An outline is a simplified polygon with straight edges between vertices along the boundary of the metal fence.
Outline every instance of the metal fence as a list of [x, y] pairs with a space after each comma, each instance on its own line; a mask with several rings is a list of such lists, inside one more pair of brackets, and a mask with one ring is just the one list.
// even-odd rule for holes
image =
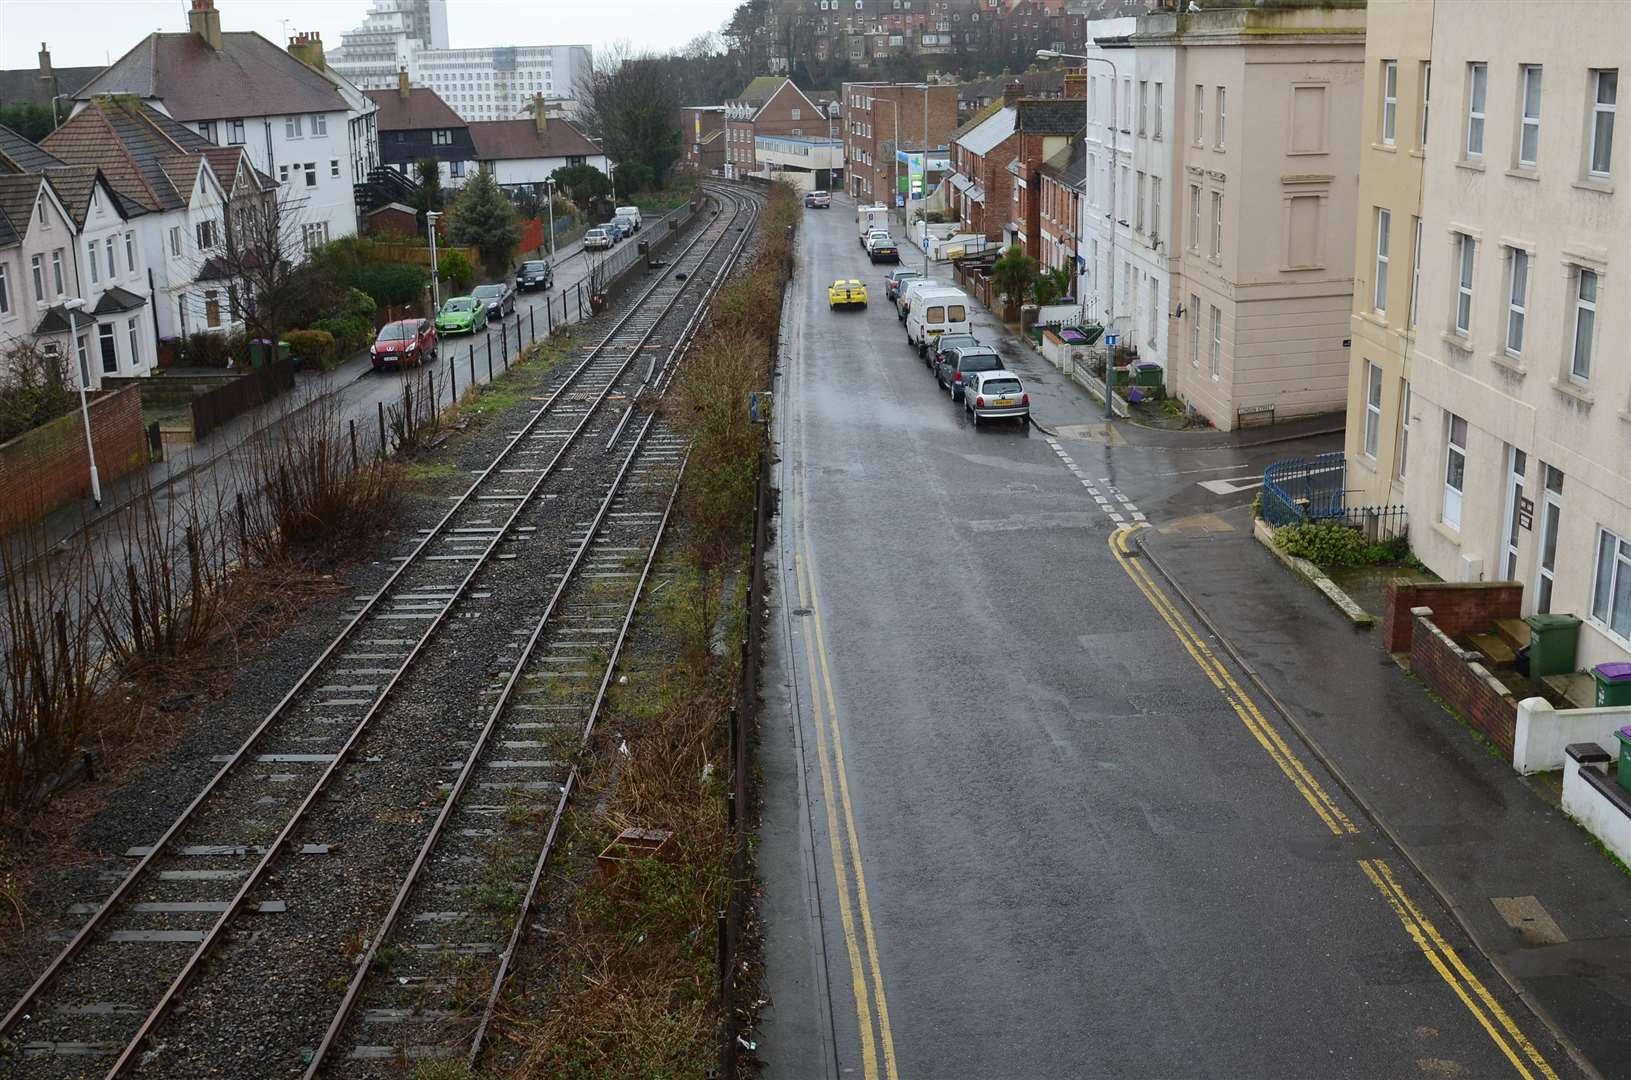
[[1264, 471], [1261, 517], [1273, 527], [1326, 521], [1347, 525], [1360, 530], [1371, 544], [1407, 537], [1408, 521], [1405, 507], [1400, 505], [1356, 506], [1349, 504], [1350, 489], [1346, 488], [1345, 458], [1343, 452], [1332, 452], [1309, 459], [1296, 458], [1273, 463]]

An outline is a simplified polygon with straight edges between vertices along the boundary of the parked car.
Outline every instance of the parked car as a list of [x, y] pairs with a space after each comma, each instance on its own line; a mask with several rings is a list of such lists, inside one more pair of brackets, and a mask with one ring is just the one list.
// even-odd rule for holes
[[1023, 425], [1027, 424], [1029, 413], [1029, 398], [1022, 381], [1016, 373], [1001, 369], [990, 371], [974, 371], [966, 374], [963, 395], [964, 406], [976, 427], [982, 419], [1016, 419]]
[[421, 318], [394, 321], [383, 326], [370, 349], [371, 364], [376, 371], [389, 366], [416, 365], [437, 360], [438, 335], [430, 320]]
[[1004, 370], [1003, 362], [995, 349], [988, 345], [974, 345], [953, 350], [947, 353], [936, 367], [936, 382], [948, 391], [954, 401], [961, 399], [966, 382], [972, 373], [988, 371]]
[[479, 329], [486, 329], [488, 322], [488, 306], [474, 296], [453, 297], [445, 302], [436, 316], [435, 325], [439, 334], [474, 333]]
[[897, 269], [890, 272], [886, 277], [886, 298], [892, 301], [896, 298], [901, 288], [909, 281], [923, 276], [921, 272], [907, 269]]
[[874, 264], [885, 262], [898, 264], [900, 260], [898, 246], [892, 237], [887, 236], [879, 238], [874, 238], [868, 247], [869, 260]]
[[885, 240], [893, 242], [892, 234], [887, 229], [875, 228], [863, 234], [860, 242], [863, 250], [870, 250], [871, 245], [878, 240]]
[[471, 296], [485, 304], [489, 318], [499, 318], [514, 311], [515, 303], [515, 293], [507, 283], [498, 282], [479, 286], [472, 291]]
[[804, 195], [804, 205], [808, 208], [831, 208], [831, 197], [829, 192], [824, 190], [813, 190]]
[[643, 220], [638, 206], [619, 206], [614, 209], [615, 217], [627, 219], [632, 223], [632, 232], [638, 232], [642, 228]]
[[615, 240], [610, 230], [604, 227], [595, 227], [586, 231], [583, 241], [583, 249], [588, 250], [604, 250], [609, 249], [614, 245]]
[[640, 224], [638, 219], [619, 212], [613, 219], [620, 229], [624, 237], [629, 237], [640, 231]]
[[868, 293], [865, 285], [857, 279], [838, 279], [828, 288], [829, 307], [834, 310], [846, 306], [866, 307], [868, 303]]
[[968, 314], [971, 301], [960, 289], [941, 285], [938, 289], [926, 289], [917, 293], [906, 321], [906, 334], [908, 342], [918, 350], [920, 356], [926, 356], [933, 339], [943, 334], [971, 332]]
[[540, 288], [547, 289], [553, 286], [553, 274], [551, 264], [545, 260], [530, 260], [522, 263], [516, 274], [515, 287], [518, 291], [529, 291]]
[[959, 333], [957, 334], [943, 334], [934, 340], [934, 344], [927, 352], [925, 359], [927, 366], [932, 372], [946, 353], [954, 349], [980, 344], [978, 340], [972, 333]]

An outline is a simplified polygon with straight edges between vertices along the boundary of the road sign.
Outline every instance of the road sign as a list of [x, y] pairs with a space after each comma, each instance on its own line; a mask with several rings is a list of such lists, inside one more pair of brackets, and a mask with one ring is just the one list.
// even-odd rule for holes
[[1106, 334], [1104, 339], [1106, 346], [1114, 346], [1118, 344], [1119, 339], [1119, 335], [1113, 333], [1111, 334]]

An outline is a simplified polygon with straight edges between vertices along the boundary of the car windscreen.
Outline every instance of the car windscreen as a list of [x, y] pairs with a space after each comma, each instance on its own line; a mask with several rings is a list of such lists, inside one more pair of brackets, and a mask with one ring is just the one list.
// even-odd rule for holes
[[414, 325], [407, 323], [392, 323], [383, 328], [380, 334], [380, 340], [403, 340], [414, 337]]
[[939, 349], [944, 352], [954, 349], [973, 345], [977, 343], [975, 338], [971, 335], [957, 334], [951, 334], [940, 337], [938, 345]]
[[460, 298], [448, 301], [444, 306], [444, 312], [462, 312], [470, 310], [475, 305], [469, 300]]
[[988, 395], [1001, 396], [1019, 395], [1022, 391], [1021, 383], [1015, 379], [989, 379], [980, 384], [980, 393]]
[[503, 291], [501, 287], [494, 285], [488, 285], [479, 287], [472, 292], [472, 296], [482, 298], [501, 295]]
[[527, 273], [544, 272], [548, 267], [547, 263], [540, 261], [529, 261], [522, 264], [522, 271]]

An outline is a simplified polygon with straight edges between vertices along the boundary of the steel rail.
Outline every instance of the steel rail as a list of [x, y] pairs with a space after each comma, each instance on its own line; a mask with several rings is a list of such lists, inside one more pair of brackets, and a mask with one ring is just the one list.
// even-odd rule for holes
[[[226, 926], [233, 919], [331, 781], [345, 763], [396, 684], [429, 639], [428, 634], [420, 638], [409, 658], [388, 684], [325, 769], [298, 808], [245, 879], [223, 913], [217, 919], [143, 1021], [106, 1075], [109, 1080], [119, 1076], [135, 1061], [141, 1045], [156, 1028], [165, 1013], [221, 937]], [[626, 358], [554, 456], [546, 473], [550, 474], [631, 365], [642, 346], [654, 336], [663, 318], [670, 313], [689, 289], [688, 281], [675, 293], [633, 345]], [[665, 281], [667, 274], [658, 277], [631, 309], [573, 373], [574, 379], [610, 344], [617, 333], [640, 312], [640, 306]], [[519, 436], [506, 446], [504, 455], [534, 426], [543, 413], [541, 409]], [[500, 533], [485, 549], [476, 569], [483, 565], [504, 534]], [[722, 230], [702, 256], [705, 260], [728, 234]], [[681, 254], [689, 254], [709, 231], [706, 226]], [[523, 507], [533, 497], [545, 478], [542, 474], [522, 502]], [[439, 613], [437, 623], [453, 608], [456, 598]], [[550, 399], [551, 405], [568, 386], [564, 385]], [[520, 512], [519, 506], [506, 523], [506, 529]], [[474, 578], [474, 568], [461, 586]]]
[[[607, 335], [568, 376], [479, 475], [464, 494], [431, 528], [375, 593], [305, 671], [127, 875], [0, 1021], [0, 1036], [10, 1031], [120, 904], [128, 892], [230, 774], [240, 767], [296, 698], [374, 612], [410, 567], [418, 566], [423, 555], [541, 421], [576, 383], [629, 322], [641, 313], [640, 308], [670, 275], [662, 274], [647, 288]], [[628, 368], [637, 350], [632, 350], [605, 389], [530, 490], [496, 534], [501, 540], [535, 495], [543, 479], [552, 474], [561, 457]], [[427, 628], [379, 699], [382, 703], [391, 688], [412, 663], [497, 545], [495, 540], [461, 582], [454, 596]], [[674, 261], [674, 265], [702, 241], [709, 230], [706, 224]], [[659, 322], [687, 291], [683, 286], [658, 316]], [[725, 238], [722, 230], [708, 253]], [[642, 336], [642, 343], [655, 329], [655, 325]]]
[[[330, 1024], [308, 1062], [303, 1078], [311, 1080], [319, 1074], [360, 1000], [377, 952], [389, 939], [445, 829], [500, 720], [505, 713], [544, 632], [612, 508], [627, 475], [658, 418], [651, 413], [641, 427], [617, 477], [516, 660], [507, 679], [411, 867], [363, 955]], [[674, 506], [687, 455], [681, 462], [638, 583], [611, 650], [579, 746], [588, 742]], [[470, 1057], [477, 1055], [522, 928], [577, 773], [575, 764], [566, 781], [539, 860], [522, 902], [509, 946], [502, 956]], [[670, 371], [684, 355], [710, 300], [739, 258], [758, 215], [754, 200], [731, 193], [725, 195], [749, 211], [748, 226], [708, 285], [695, 315], [689, 320], [663, 364]], [[632, 413], [632, 405], [616, 428], [620, 435]]]

